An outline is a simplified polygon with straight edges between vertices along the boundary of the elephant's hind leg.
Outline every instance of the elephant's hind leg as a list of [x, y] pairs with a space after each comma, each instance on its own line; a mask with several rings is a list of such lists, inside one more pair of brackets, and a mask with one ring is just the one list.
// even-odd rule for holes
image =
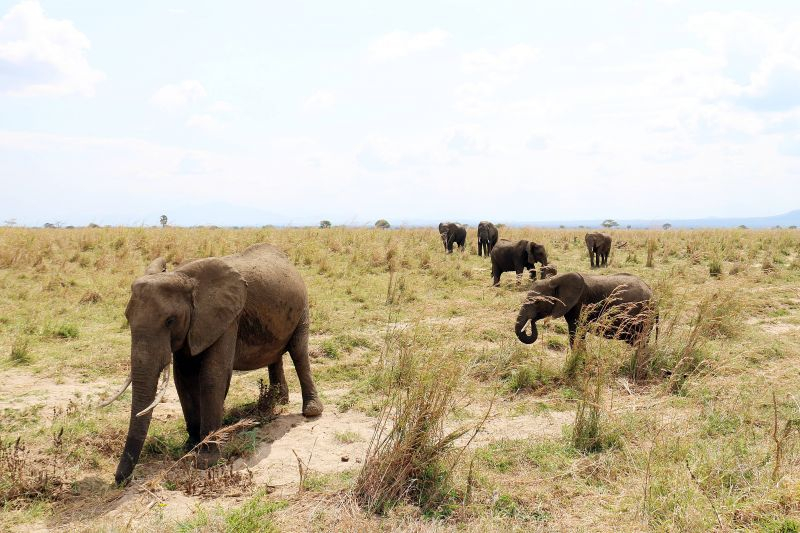
[[293, 362], [300, 382], [303, 402], [303, 407], [302, 411], [304, 416], [319, 416], [323, 411], [323, 405], [316, 390], [311, 373], [308, 352], [309, 324], [308, 313], [306, 310], [306, 315], [294, 332], [288, 346], [288, 350]]
[[281, 355], [276, 362], [268, 366], [268, 371], [270, 386], [270, 395], [274, 395], [278, 403], [284, 405], [289, 402], [289, 395], [288, 386], [285, 379], [283, 364], [283, 355]]

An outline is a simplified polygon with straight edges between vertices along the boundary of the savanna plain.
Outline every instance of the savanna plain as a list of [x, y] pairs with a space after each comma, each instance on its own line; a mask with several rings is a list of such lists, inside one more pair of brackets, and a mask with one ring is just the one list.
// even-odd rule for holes
[[[436, 229], [264, 228], [259, 229], [165, 228], [0, 229], [0, 529], [84, 531], [664, 531], [739, 530], [787, 532], [800, 530], [800, 233], [794, 229], [658, 231], [616, 230], [609, 265], [595, 273], [630, 272], [654, 288], [660, 323], [645, 349], [591, 335], [570, 351], [564, 319], [539, 322], [539, 340], [529, 347], [516, 340], [513, 323], [532, 281], [505, 273], [499, 287], [491, 287], [490, 260], [478, 256], [475, 228], [469, 230], [466, 251], [445, 254]], [[301, 416], [299, 385], [288, 355], [284, 366], [290, 389], [289, 405], [272, 405], [259, 382], [267, 379], [267, 369], [234, 375], [226, 405], [226, 428], [213, 437], [225, 447], [221, 465], [197, 471], [182, 448], [186, 435], [174, 385], [156, 409], [142, 456], [130, 486], [115, 487], [112, 477], [124, 443], [130, 407], [130, 391], [108, 407], [97, 407], [123, 384], [130, 367], [130, 333], [124, 314], [131, 283], [155, 257], [165, 256], [170, 269], [189, 259], [230, 254], [262, 241], [282, 248], [304, 276], [310, 297], [312, 371], [326, 409], [320, 418]], [[531, 240], [544, 244], [559, 273], [591, 271], [581, 229], [500, 228], [502, 238]]]

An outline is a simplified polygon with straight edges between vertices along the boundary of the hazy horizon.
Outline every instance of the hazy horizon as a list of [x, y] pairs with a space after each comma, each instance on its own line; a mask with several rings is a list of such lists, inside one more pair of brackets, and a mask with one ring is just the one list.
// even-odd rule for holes
[[[66, 3], [47, 0], [0, 1], [0, 219], [35, 226], [61, 220], [64, 224], [158, 222], [150, 217], [164, 214], [184, 225], [205, 224], [209, 216], [225, 216], [226, 209], [298, 220], [670, 220], [770, 216], [795, 210], [800, 191], [800, 13], [793, 2], [623, 1], [538, 5], [530, 2], [411, 2], [402, 5], [364, 5], [362, 2], [241, 3], [232, 6], [198, 5], [187, 1], [112, 4], [85, 0]], [[220, 214], [203, 213], [203, 205], [228, 205]]]
[[[611, 220], [617, 223], [613, 228], [622, 229], [645, 229], [660, 228], [665, 224], [676, 229], [698, 229], [735, 227], [744, 225], [752, 228], [793, 227], [800, 226], [800, 209], [765, 217], [706, 217], [694, 219], [618, 219], [528, 220], [494, 220], [497, 224], [512, 227], [569, 228], [602, 228], [605, 220]], [[167, 216], [167, 225], [171, 227], [214, 227], [243, 228], [268, 227], [314, 227], [325, 221], [335, 226], [352, 228], [373, 227], [376, 221], [372, 220], [361, 221], [356, 219], [344, 220], [317, 218], [312, 215], [296, 219], [289, 217], [256, 219], [257, 212], [250, 212], [247, 219], [238, 218], [234, 216], [218, 215], [203, 222], [188, 222], [180, 217], [176, 218]], [[153, 215], [133, 222], [106, 221], [99, 219], [74, 223], [59, 220], [49, 221], [42, 224], [19, 224], [15, 219], [2, 221], [7, 227], [54, 228], [95, 226], [106, 227], [160, 227], [161, 217]], [[404, 227], [409, 228], [435, 226], [442, 219], [398, 219], [388, 221], [392, 228]], [[466, 218], [450, 219], [475, 228], [480, 219]]]

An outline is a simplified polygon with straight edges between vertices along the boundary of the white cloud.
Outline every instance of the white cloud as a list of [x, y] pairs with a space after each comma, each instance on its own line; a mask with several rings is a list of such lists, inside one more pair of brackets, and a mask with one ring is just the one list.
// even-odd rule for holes
[[209, 114], [193, 114], [188, 119], [186, 123], [187, 127], [200, 130], [207, 133], [214, 133], [223, 129], [223, 124], [215, 117]]
[[368, 56], [374, 61], [385, 61], [405, 57], [412, 54], [442, 46], [449, 37], [449, 33], [441, 29], [434, 29], [426, 32], [412, 33], [404, 31], [395, 31], [384, 35], [370, 44], [368, 48]]
[[306, 112], [315, 112], [324, 111], [332, 108], [336, 102], [336, 95], [330, 91], [326, 90], [317, 90], [306, 100], [303, 107]]
[[547, 148], [548, 142], [546, 137], [542, 135], [535, 134], [530, 137], [526, 143], [526, 147], [530, 150], [535, 151], [543, 150]]
[[484, 49], [462, 55], [462, 63], [463, 69], [466, 73], [479, 75], [484, 79], [496, 83], [506, 83], [515, 79], [523, 69], [538, 58], [539, 50], [527, 44], [518, 44], [495, 53], [490, 52]]
[[89, 97], [94, 95], [96, 84], [105, 78], [104, 74], [89, 65], [86, 55], [91, 45], [89, 39], [69, 21], [48, 18], [37, 0], [26, 0], [12, 7], [0, 22], [0, 91], [14, 95], [27, 96], [45, 94], [79, 94]]
[[489, 143], [480, 128], [475, 125], [468, 125], [454, 128], [446, 137], [446, 145], [449, 150], [456, 152], [461, 155], [470, 156], [484, 155], [490, 152], [490, 148]]
[[800, 31], [800, 22], [782, 24], [747, 12], [718, 13], [711, 12], [689, 17], [688, 28], [703, 39], [709, 47], [712, 56], [722, 63], [716, 74], [734, 88], [726, 93], [734, 96], [736, 102], [743, 107], [758, 112], [781, 112], [800, 106], [800, 40], [797, 36]]
[[498, 112], [498, 108], [511, 109], [515, 104], [506, 100], [499, 102], [496, 93], [502, 87], [507, 86], [517, 79], [526, 67], [538, 59], [539, 55], [539, 50], [529, 45], [521, 43], [497, 52], [482, 50], [464, 54], [461, 60], [462, 70], [466, 73], [474, 76], [478, 81], [468, 81], [458, 86], [455, 91], [454, 106], [456, 110], [469, 115], [485, 115]]
[[178, 83], [165, 85], [156, 91], [153, 95], [150, 100], [152, 104], [160, 109], [167, 111], [176, 111], [203, 99], [207, 96], [207, 92], [201, 83], [196, 80], [185, 80]]
[[235, 110], [235, 106], [229, 102], [220, 100], [215, 102], [209, 106], [208, 111], [210, 113], [227, 113], [231, 112]]

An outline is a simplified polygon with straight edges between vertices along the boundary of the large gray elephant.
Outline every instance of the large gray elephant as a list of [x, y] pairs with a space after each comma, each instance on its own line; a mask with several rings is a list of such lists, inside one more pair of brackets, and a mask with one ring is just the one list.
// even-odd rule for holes
[[446, 253], [452, 253], [454, 243], [458, 246], [462, 252], [465, 248], [467, 232], [466, 226], [459, 223], [451, 222], [443, 222], [439, 224], [439, 231]]
[[605, 234], [598, 232], [593, 232], [585, 234], [585, 241], [587, 249], [589, 253], [590, 261], [590, 267], [595, 268], [593, 267], [607, 266], [608, 257], [611, 249], [611, 244], [612, 240], [610, 235]]
[[493, 223], [486, 221], [481, 221], [478, 225], [477, 233], [478, 241], [478, 255], [489, 257], [491, 252], [498, 240], [499, 235], [497, 227]]
[[[514, 271], [517, 275], [517, 283], [521, 282], [520, 277], [526, 268], [530, 270], [532, 279], [536, 277], [535, 263], [539, 263], [543, 267], [548, 265], [547, 253], [544, 246], [531, 241], [521, 240], [514, 242], [501, 238], [492, 250], [491, 254], [493, 285], [498, 286], [502, 272]], [[540, 268], [542, 278], [546, 272]]]
[[[536, 321], [546, 317], [556, 318], [565, 317], [568, 326], [570, 347], [573, 343], [584, 306], [588, 306], [585, 316], [586, 323], [596, 322], [605, 315], [600, 333], [605, 337], [623, 340], [632, 345], [641, 340], [646, 340], [655, 321], [652, 303], [653, 294], [649, 286], [638, 277], [628, 274], [602, 275], [584, 275], [577, 273], [567, 273], [536, 282], [523, 303], [516, 320], [515, 331], [520, 341], [527, 344], [533, 344], [538, 336]], [[531, 321], [531, 334], [524, 330]]]
[[[288, 350], [299, 378], [303, 402], [302, 412], [306, 416], [319, 416], [323, 407], [312, 379], [308, 354], [309, 314], [306, 287], [299, 273], [281, 251], [267, 243], [249, 247], [238, 255], [195, 260], [167, 273], [164, 258], [156, 259], [132, 285], [132, 294], [125, 312], [131, 330], [131, 374], [123, 389], [106, 404], [119, 397], [132, 381], [133, 387], [130, 421], [125, 447], [115, 474], [117, 484], [129, 480], [140, 455], [152, 416], [152, 410], [162, 398], [168, 384], [170, 363], [174, 363], [175, 382], [188, 432], [187, 448], [193, 447], [222, 424], [224, 404], [233, 370], [251, 370], [268, 367], [270, 386], [284, 404], [288, 401], [288, 389], [283, 375], [282, 356]], [[207, 467], [219, 458], [218, 445], [205, 445], [199, 450], [198, 466]], [[157, 392], [158, 376], [163, 373], [161, 388]]]

